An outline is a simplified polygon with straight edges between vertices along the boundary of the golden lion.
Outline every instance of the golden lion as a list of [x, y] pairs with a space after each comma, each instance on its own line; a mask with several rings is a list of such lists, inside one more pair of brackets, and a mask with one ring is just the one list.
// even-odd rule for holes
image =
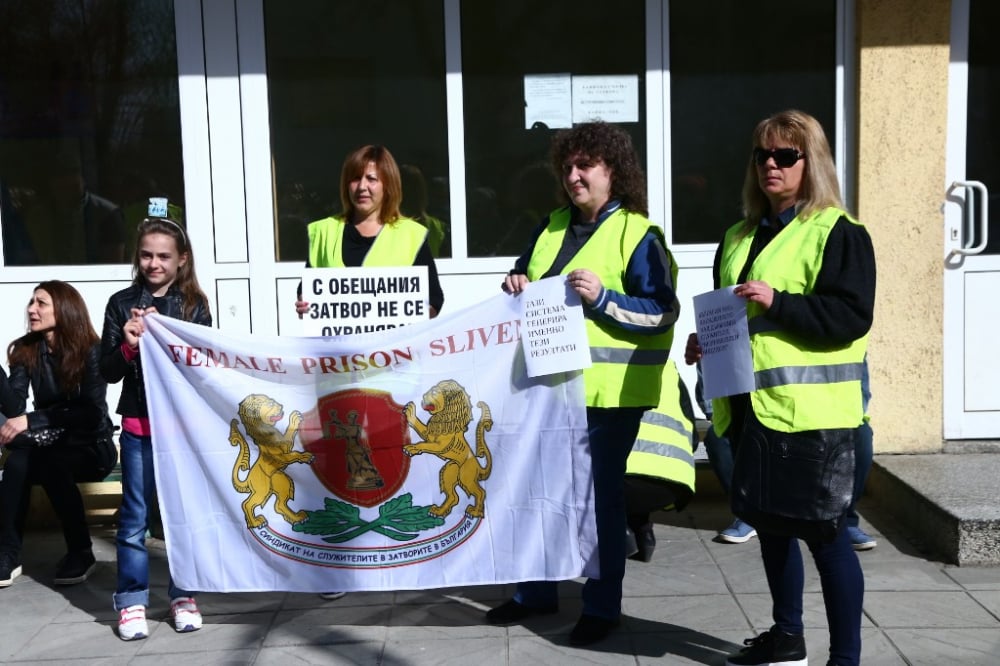
[[[422, 398], [422, 408], [431, 415], [425, 426], [415, 415], [415, 405], [410, 401], [405, 407], [405, 413], [409, 424], [424, 441], [404, 446], [404, 452], [409, 456], [430, 452], [445, 461], [439, 476], [440, 488], [445, 497], [444, 503], [430, 507], [429, 513], [441, 517], [447, 516], [460, 500], [455, 489], [460, 486], [474, 501], [465, 511], [469, 517], [483, 517], [486, 497], [486, 491], [479, 482], [491, 476], [492, 458], [485, 440], [485, 431], [491, 430], [493, 424], [489, 407], [482, 401], [476, 403], [482, 413], [476, 429], [477, 450], [474, 454], [464, 434], [473, 418], [471, 401], [463, 387], [453, 380], [443, 380], [427, 391]], [[480, 466], [478, 458], [485, 458], [485, 466]]]
[[[271, 496], [275, 495], [275, 510], [292, 524], [306, 520], [307, 514], [303, 511], [295, 512], [289, 508], [288, 502], [294, 498], [294, 483], [284, 470], [291, 463], [312, 463], [314, 457], [311, 453], [293, 451], [294, 441], [302, 420], [301, 412], [293, 411], [290, 415], [287, 429], [283, 433], [274, 426], [283, 416], [283, 406], [266, 395], [250, 394], [239, 404], [238, 415], [247, 434], [255, 443], [259, 451], [258, 459], [250, 467], [250, 447], [240, 431], [237, 419], [231, 421], [230, 443], [241, 448], [233, 470], [232, 484], [239, 493], [250, 493], [242, 505], [248, 528], [252, 529], [266, 524], [266, 517], [254, 515], [256, 509], [263, 506]], [[240, 471], [247, 472], [246, 480], [240, 480]]]

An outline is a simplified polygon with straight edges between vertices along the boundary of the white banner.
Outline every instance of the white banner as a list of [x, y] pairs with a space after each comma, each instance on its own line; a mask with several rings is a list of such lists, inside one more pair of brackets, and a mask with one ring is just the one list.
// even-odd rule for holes
[[395, 330], [335, 338], [237, 336], [155, 315], [149, 316], [141, 347], [152, 431], [157, 484], [172, 576], [180, 587], [202, 591], [342, 591], [418, 589], [597, 576], [597, 552], [582, 373], [527, 378], [523, 361], [517, 299], [502, 294], [470, 308]]

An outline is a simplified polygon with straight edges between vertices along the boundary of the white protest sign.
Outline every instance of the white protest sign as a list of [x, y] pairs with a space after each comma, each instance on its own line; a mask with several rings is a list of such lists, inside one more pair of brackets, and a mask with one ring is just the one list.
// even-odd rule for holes
[[694, 303], [698, 341], [703, 355], [701, 360], [705, 398], [715, 398], [751, 392], [756, 388], [751, 353], [745, 300], [733, 293], [733, 286], [694, 296]]
[[580, 370], [591, 366], [591, 357], [586, 332], [580, 296], [567, 285], [565, 276], [555, 276], [528, 284], [520, 296], [521, 304], [521, 326], [524, 354], [528, 377], [535, 377], [562, 372]]
[[309, 336], [333, 336], [382, 331], [429, 319], [428, 295], [430, 290], [427, 266], [403, 267], [306, 268], [302, 275], [302, 300], [309, 302], [309, 310], [303, 317], [303, 334]]

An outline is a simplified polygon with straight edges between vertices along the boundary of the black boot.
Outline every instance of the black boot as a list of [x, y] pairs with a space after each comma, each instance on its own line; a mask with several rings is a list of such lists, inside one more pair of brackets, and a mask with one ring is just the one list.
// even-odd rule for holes
[[652, 558], [653, 553], [655, 549], [656, 541], [652, 523], [648, 522], [644, 524], [636, 526], [631, 526], [630, 529], [634, 534], [636, 550], [633, 554], [629, 555], [629, 559], [645, 562], [649, 562]]

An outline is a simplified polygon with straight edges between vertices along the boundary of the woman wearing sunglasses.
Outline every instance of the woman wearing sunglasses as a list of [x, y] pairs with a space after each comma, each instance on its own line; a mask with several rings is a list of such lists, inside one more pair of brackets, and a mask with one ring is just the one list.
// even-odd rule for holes
[[[872, 244], [867, 231], [844, 210], [830, 149], [821, 125], [810, 115], [792, 109], [763, 120], [754, 130], [743, 190], [744, 220], [729, 228], [715, 256], [714, 273], [716, 288], [736, 285], [734, 293], [746, 300], [757, 389], [750, 393], [714, 400], [714, 429], [737, 444], [731, 497], [735, 513], [756, 528], [772, 601], [773, 628], [746, 642], [726, 663], [733, 665], [807, 664], [802, 616], [804, 575], [799, 539], [805, 541], [819, 570], [830, 633], [830, 665], [857, 665], [860, 660], [863, 575], [843, 519], [851, 499], [854, 442], [863, 419], [861, 381], [867, 338], [873, 315], [876, 270]], [[808, 520], [789, 514], [824, 497], [824, 520]], [[702, 349], [695, 334], [689, 336], [685, 357], [689, 364], [701, 359]], [[789, 473], [789, 459], [801, 453], [809, 473]], [[770, 464], [771, 479], [759, 471]]]

